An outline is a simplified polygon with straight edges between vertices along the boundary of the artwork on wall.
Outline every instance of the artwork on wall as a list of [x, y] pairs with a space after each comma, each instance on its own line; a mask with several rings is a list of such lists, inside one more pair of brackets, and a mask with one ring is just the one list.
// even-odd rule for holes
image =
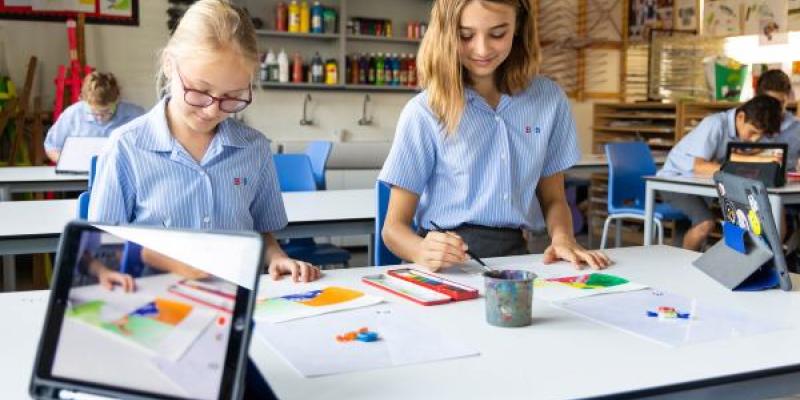
[[634, 41], [646, 41], [649, 36], [650, 29], [673, 29], [673, 22], [674, 0], [631, 0], [629, 12], [629, 40]]
[[65, 21], [70, 18], [74, 18], [79, 14], [86, 14], [86, 23], [129, 25], [139, 25], [139, 0], [0, 0], [0, 19], [32, 20], [43, 21]]
[[743, 2], [744, 35], [759, 35], [759, 41], [761, 45], [772, 44], [788, 43], [788, 9], [786, 0], [748, 0]]
[[700, 8], [699, 0], [675, 0], [674, 9], [674, 27], [678, 30], [696, 30], [699, 28]]
[[740, 35], [742, 33], [741, 18], [741, 9], [739, 0], [706, 0], [704, 4], [703, 31], [704, 34], [712, 37]]

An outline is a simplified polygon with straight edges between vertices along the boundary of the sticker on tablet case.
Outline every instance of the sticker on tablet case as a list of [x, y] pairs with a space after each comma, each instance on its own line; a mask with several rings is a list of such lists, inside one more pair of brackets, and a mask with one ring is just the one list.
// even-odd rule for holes
[[740, 209], [736, 210], [737, 221], [737, 225], [741, 228], [747, 230], [749, 230], [748, 222], [744, 212]]
[[762, 232], [761, 229], [760, 220], [758, 215], [755, 210], [751, 209], [748, 214], [749, 223], [750, 223], [751, 230], [755, 235], [759, 235], [760, 236]]
[[758, 205], [753, 194], [748, 194], [747, 196], [749, 205], [751, 209], [757, 212], [759, 211]]
[[736, 223], [736, 214], [735, 209], [733, 205], [730, 201], [726, 201], [725, 204], [725, 215], [727, 222], [734, 224]]

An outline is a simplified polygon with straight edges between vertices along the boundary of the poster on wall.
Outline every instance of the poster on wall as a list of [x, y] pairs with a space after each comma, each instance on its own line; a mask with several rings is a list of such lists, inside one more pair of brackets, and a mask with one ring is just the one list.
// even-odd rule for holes
[[0, 19], [32, 20], [37, 21], [65, 21], [70, 18], [76, 18], [78, 14], [85, 14], [87, 23], [102, 24], [139, 25], [139, 0], [0, 0]]
[[759, 35], [759, 41], [761, 45], [776, 44], [783, 44], [788, 43], [788, 9], [786, 0], [745, 0], [742, 6], [744, 10], [744, 34], [749, 35]]
[[629, 12], [629, 39], [633, 41], [648, 41], [650, 29], [673, 29], [673, 22], [674, 0], [631, 0]]
[[674, 9], [674, 27], [678, 30], [697, 30], [699, 26], [700, 11], [699, 6], [699, 0], [675, 0]]
[[705, 0], [704, 7], [703, 30], [704, 34], [713, 37], [742, 35], [741, 18], [741, 9], [739, 0]]

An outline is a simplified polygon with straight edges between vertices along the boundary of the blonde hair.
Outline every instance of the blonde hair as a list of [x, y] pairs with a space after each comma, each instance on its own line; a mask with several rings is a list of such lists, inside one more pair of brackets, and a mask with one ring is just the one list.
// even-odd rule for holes
[[184, 14], [167, 44], [160, 52], [157, 82], [157, 90], [160, 98], [167, 93], [170, 81], [166, 72], [168, 58], [177, 59], [195, 56], [206, 56], [213, 57], [221, 51], [233, 50], [239, 53], [244, 61], [249, 64], [254, 71], [259, 62], [257, 39], [254, 27], [247, 12], [239, 6], [233, 4], [228, 0], [200, 0], [191, 5]]
[[538, 72], [540, 53], [538, 32], [532, 0], [436, 0], [432, 8], [429, 28], [422, 41], [418, 55], [418, 70], [421, 87], [427, 90], [429, 106], [444, 126], [447, 134], [455, 132], [462, 116], [465, 104], [464, 91], [465, 84], [470, 84], [468, 75], [461, 64], [458, 52], [460, 41], [459, 30], [460, 20], [464, 7], [472, 1], [483, 1], [510, 5], [516, 8], [517, 19], [511, 52], [495, 72], [496, 85], [502, 93], [515, 94], [527, 87]]
[[83, 79], [80, 98], [90, 104], [100, 106], [107, 106], [116, 102], [120, 96], [120, 89], [114, 75], [110, 73], [102, 73], [94, 70]]

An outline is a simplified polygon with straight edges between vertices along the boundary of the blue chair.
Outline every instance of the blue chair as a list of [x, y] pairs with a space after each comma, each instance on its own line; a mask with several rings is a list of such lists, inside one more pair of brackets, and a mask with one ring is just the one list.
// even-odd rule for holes
[[312, 170], [316, 184], [317, 190], [326, 190], [326, 185], [325, 174], [327, 161], [332, 151], [333, 143], [329, 141], [311, 141], [305, 149], [305, 154], [309, 157], [312, 166]]
[[374, 258], [373, 262], [375, 266], [394, 265], [402, 263], [402, 260], [392, 253], [385, 244], [382, 238], [382, 231], [386, 217], [391, 190], [391, 185], [381, 181], [376, 181], [377, 212], [375, 222], [374, 242], [373, 246], [374, 250]]
[[[643, 176], [655, 175], [657, 171], [651, 152], [647, 144], [642, 141], [630, 142], [609, 143], [604, 146], [608, 162], [608, 215], [604, 224], [600, 248], [605, 249], [608, 228], [611, 221], [616, 219], [616, 246], [620, 247], [621, 219], [635, 219], [644, 220], [645, 186]], [[665, 203], [656, 203], [654, 209], [654, 221], [656, 225], [658, 236], [658, 243], [663, 245], [663, 228], [662, 221], [669, 220], [681, 220], [687, 218], [682, 212]]]
[[[310, 159], [306, 154], [273, 154], [273, 160], [276, 168], [281, 191], [285, 192], [298, 191], [315, 191], [317, 187], [313, 174]], [[282, 241], [281, 246], [284, 251], [290, 257], [323, 266], [341, 264], [347, 266], [351, 256], [349, 252], [331, 244], [317, 244], [313, 238], [301, 238]]]
[[78, 198], [78, 203], [77, 218], [80, 219], [84, 219], [84, 220], [88, 218], [88, 210], [90, 197], [90, 193], [92, 188], [96, 172], [97, 160], [98, 157], [96, 155], [91, 157], [90, 165], [88, 173], [88, 179], [87, 190], [81, 193]]

